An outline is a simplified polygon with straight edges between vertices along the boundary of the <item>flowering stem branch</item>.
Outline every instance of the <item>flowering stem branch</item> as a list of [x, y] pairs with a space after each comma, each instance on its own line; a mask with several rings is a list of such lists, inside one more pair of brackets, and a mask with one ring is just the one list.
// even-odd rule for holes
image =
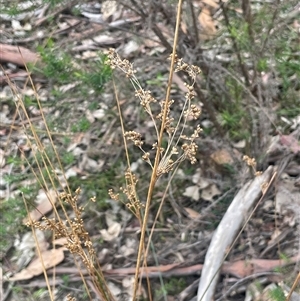
[[[158, 178], [157, 172], [160, 160], [162, 140], [165, 127], [170, 99], [171, 86], [173, 77], [173, 73], [176, 56], [176, 45], [177, 47], [179, 29], [181, 16], [182, 4], [183, 0], [179, 0], [178, 5], [175, 31], [174, 38], [173, 49], [171, 57], [171, 61], [170, 68], [168, 84], [166, 95], [166, 97], [160, 131], [158, 139], [155, 160], [149, 186], [147, 198], [145, 208], [145, 212], [141, 232], [136, 268], [135, 276], [134, 289], [133, 300], [136, 300], [136, 296], [138, 287], [138, 283], [140, 267], [144, 245], [145, 236], [148, 218], [149, 216], [150, 206], [152, 198], [155, 185]], [[144, 257], [147, 257], [147, 254], [144, 254]]]

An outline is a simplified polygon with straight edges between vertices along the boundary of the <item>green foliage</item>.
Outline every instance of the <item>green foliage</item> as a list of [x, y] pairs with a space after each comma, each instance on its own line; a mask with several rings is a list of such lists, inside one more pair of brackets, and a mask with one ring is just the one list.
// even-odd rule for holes
[[277, 287], [273, 289], [269, 292], [270, 298], [274, 301], [284, 301], [286, 299], [283, 291], [281, 288], [282, 287], [277, 286]]
[[[290, 273], [287, 271], [289, 271], [289, 267], [287, 266], [283, 266], [285, 267], [277, 267], [273, 270], [276, 272], [284, 274]], [[290, 259], [287, 255], [283, 253], [279, 253], [279, 256], [282, 261], [287, 264], [290, 263], [291, 260]]]
[[66, 274], [62, 275], [61, 277], [65, 286], [68, 287], [69, 287], [70, 275]]
[[279, 254], [280, 259], [284, 261], [285, 263], [289, 263], [291, 261], [289, 257], [285, 254], [281, 252]]
[[225, 96], [221, 103], [219, 103], [219, 112], [220, 110], [219, 120], [220, 124], [229, 132], [231, 138], [236, 139], [234, 140], [248, 139], [250, 135], [250, 122], [247, 122], [248, 116], [247, 112], [246, 107], [243, 101], [243, 89], [240, 83], [228, 76], [225, 80], [226, 88], [230, 97], [228, 100]]
[[10, 1], [9, 7], [8, 5], [4, 5], [1, 3], [0, 2], [1, 8], [1, 13], [6, 14], [7, 14], [12, 17], [17, 15], [21, 13], [22, 11], [19, 9], [18, 4], [19, 3], [12, 3], [16, 1]]
[[262, 6], [257, 11], [255, 15], [256, 16], [252, 18], [253, 24], [253, 28], [257, 35], [262, 35], [265, 39], [264, 31], [260, 30], [263, 28], [268, 28], [273, 25], [272, 24], [273, 20], [272, 19], [272, 15], [273, 11], [271, 10], [269, 5], [267, 4], [262, 3]]
[[224, 127], [224, 128], [228, 130], [231, 137], [231, 138], [239, 140], [242, 139], [248, 139], [249, 135], [250, 135], [249, 128], [245, 125], [246, 113], [241, 107], [237, 106], [232, 106], [231, 108], [226, 110], [222, 111], [221, 116], [221, 123]]
[[15, 157], [9, 156], [7, 159], [7, 164], [13, 164], [17, 166], [20, 166], [21, 162], [22, 164], [22, 159], [21, 161], [20, 157]]
[[234, 20], [233, 20], [229, 29], [230, 34], [235, 40], [239, 49], [241, 50], [245, 50], [249, 51], [251, 45], [250, 42], [248, 32], [248, 24], [243, 21], [243, 20], [236, 19]]
[[[290, 119], [295, 117], [299, 115], [300, 111], [299, 100], [299, 86], [300, 70], [300, 63], [298, 58], [295, 54], [300, 51], [300, 47], [298, 39], [296, 30], [287, 28], [276, 34], [276, 40], [272, 42], [274, 42], [274, 47], [275, 69], [278, 75], [277, 75], [280, 80], [280, 101], [281, 107], [277, 114], [280, 116], [284, 116]], [[284, 10], [284, 6], [280, 9]]]
[[186, 286], [186, 281], [182, 278], [177, 279], [179, 278], [172, 277], [172, 278], [164, 280], [164, 287], [163, 287], [158, 290], [156, 290], [156, 298], [157, 300], [162, 297], [166, 295], [176, 295], [180, 293]]
[[[231, 60], [223, 66], [225, 68], [242, 81], [237, 81], [230, 77], [225, 79], [226, 90], [229, 95], [224, 94], [218, 95], [215, 106], [217, 112], [218, 120], [232, 139], [246, 139], [248, 143], [250, 152], [255, 138], [252, 134], [254, 127], [259, 128], [261, 122], [255, 107], [258, 107], [247, 96], [247, 89], [252, 92], [254, 97], [258, 99], [258, 95], [274, 95], [273, 99], [268, 98], [268, 103], [261, 103], [264, 106], [268, 105], [267, 111], [274, 106], [280, 108], [276, 111], [278, 123], [282, 115], [290, 120], [300, 114], [299, 97], [299, 91], [300, 65], [297, 54], [300, 50], [299, 37], [296, 29], [289, 25], [289, 23], [283, 24], [281, 15], [286, 13], [290, 14], [297, 1], [283, 1], [278, 7], [268, 3], [262, 3], [257, 7], [251, 7], [251, 20], [249, 24], [241, 15], [238, 16], [234, 10], [226, 10], [228, 19], [229, 25], [224, 21], [221, 28], [225, 28], [226, 25], [224, 36], [230, 35], [231, 39], [223, 40], [231, 43], [231, 49], [236, 44], [241, 63], [234, 52]], [[252, 79], [259, 80], [260, 72], [267, 73], [269, 81], [267, 86], [262, 87], [260, 91], [256, 91], [254, 82], [248, 86], [244, 79], [244, 72], [241, 70], [246, 70], [249, 76], [250, 83]], [[237, 9], [241, 8], [237, 1], [231, 4]], [[275, 32], [271, 29], [277, 27]], [[264, 101], [264, 97], [258, 101]], [[220, 40], [224, 37], [221, 35]]]
[[85, 132], [89, 129], [91, 125], [89, 121], [88, 121], [86, 117], [82, 117], [78, 122], [78, 123], [72, 125], [71, 130], [71, 131], [75, 133], [76, 132]]
[[38, 50], [44, 64], [42, 69], [42, 73], [48, 78], [56, 81], [61, 84], [65, 84], [73, 81], [74, 67], [72, 63], [72, 57], [65, 53], [59, 51], [54, 48], [54, 42], [50, 39], [49, 39], [46, 47], [44, 48], [39, 45]]
[[264, 57], [260, 58], [259, 57], [257, 64], [257, 66], [256, 67], [259, 72], [266, 72], [268, 69], [268, 63], [267, 58], [262, 58]]
[[[222, 125], [228, 127], [236, 127], [240, 125], [241, 118], [240, 114], [227, 111], [228, 110], [224, 110], [221, 114], [222, 118]], [[238, 112], [241, 113], [243, 112]]]
[[12, 289], [13, 292], [17, 294], [21, 293], [24, 289], [20, 286], [19, 286], [16, 284], [14, 284], [11, 289]]
[[88, 105], [88, 109], [92, 111], [96, 110], [97, 109], [99, 105], [98, 101], [93, 101]]
[[64, 135], [63, 140], [64, 145], [67, 145], [71, 142], [71, 138], [67, 136], [65, 136]]
[[7, 251], [9, 244], [12, 243], [12, 239], [14, 239], [14, 235], [22, 230], [24, 227], [22, 224], [22, 220], [26, 215], [26, 211], [24, 207], [23, 201], [21, 196], [18, 198], [11, 198], [5, 201], [0, 203], [0, 213], [1, 211], [0, 220], [0, 238], [1, 236], [0, 245], [0, 254]]
[[37, 102], [35, 98], [25, 95], [23, 100], [25, 107], [34, 106], [32, 105], [36, 106], [37, 104]]
[[296, 60], [293, 60], [289, 58], [284, 58], [286, 59], [279, 58], [281, 59], [277, 59], [277, 67], [280, 75], [283, 81], [282, 83], [284, 91], [286, 91], [290, 86], [290, 82], [289, 77], [290, 77], [295, 74], [298, 76], [296, 77], [300, 77], [300, 62]]
[[37, 290], [35, 292], [34, 290], [33, 297], [36, 298], [40, 298], [46, 293], [48, 296], [48, 292], [47, 289], [43, 288], [41, 288]]
[[36, 190], [34, 187], [35, 186], [22, 186], [24, 187], [20, 187], [20, 191], [23, 195], [24, 193], [24, 196], [29, 195], [33, 195]]
[[[84, 109], [87, 107], [92, 111], [99, 108], [99, 97], [103, 91], [105, 85], [111, 78], [111, 68], [105, 62], [107, 57], [101, 54], [87, 62], [79, 60], [60, 50], [55, 44], [53, 40], [49, 39], [45, 48], [39, 47], [39, 51], [42, 58], [43, 64], [39, 67], [39, 71], [45, 75], [49, 79], [52, 86], [51, 97], [50, 101], [42, 105], [47, 106], [57, 106], [60, 113], [59, 117], [47, 116], [47, 122], [49, 129], [55, 132], [60, 130], [65, 132], [71, 124], [71, 132], [75, 133], [88, 131], [92, 125], [85, 116], [81, 116], [71, 115], [74, 110], [74, 102], [69, 102], [68, 99], [72, 99], [85, 100]], [[67, 162], [70, 162], [71, 158], [68, 156], [63, 159]], [[27, 103], [31, 105], [35, 103], [28, 98]], [[65, 85], [68, 90], [61, 89], [61, 85]]]
[[[46, 47], [37, 47], [43, 62], [43, 67], [39, 70], [48, 78], [59, 84], [65, 84], [80, 80], [81, 84], [77, 86], [82, 93], [86, 89], [93, 89], [94, 91], [99, 93], [103, 91], [103, 87], [111, 77], [111, 69], [106, 63], [105, 65], [106, 56], [100, 54], [98, 58], [93, 60], [93, 63], [89, 64], [88, 67], [81, 66], [82, 62], [76, 61], [73, 57], [57, 48], [53, 40], [48, 39]], [[52, 91], [55, 93], [59, 93], [59, 91]], [[60, 96], [59, 94], [54, 96]]]
[[76, 77], [82, 81], [83, 87], [87, 86], [93, 89], [94, 89], [95, 92], [100, 93], [103, 91], [103, 88], [107, 81], [111, 78], [111, 73], [112, 75], [111, 69], [109, 65], [105, 64], [106, 58], [107, 57], [103, 55], [99, 55], [98, 59], [95, 61], [89, 66], [89, 70], [87, 71], [79, 72], [77, 69], [76, 76]]
[[257, 291], [259, 291], [261, 293], [263, 291], [263, 287], [261, 282], [257, 280], [255, 280], [254, 283], [255, 286]]
[[227, 88], [229, 93], [231, 97], [231, 101], [235, 103], [236, 104], [240, 104], [241, 101], [243, 96], [243, 88], [240, 83], [235, 80], [235, 79], [231, 77], [227, 77], [225, 81], [226, 88]]
[[26, 175], [24, 174], [8, 174], [3, 176], [4, 179], [8, 184], [17, 183], [25, 179], [26, 179]]
[[71, 153], [67, 152], [63, 154], [61, 158], [61, 160], [64, 166], [65, 165], [69, 165], [73, 163], [74, 163], [75, 160], [75, 156]]

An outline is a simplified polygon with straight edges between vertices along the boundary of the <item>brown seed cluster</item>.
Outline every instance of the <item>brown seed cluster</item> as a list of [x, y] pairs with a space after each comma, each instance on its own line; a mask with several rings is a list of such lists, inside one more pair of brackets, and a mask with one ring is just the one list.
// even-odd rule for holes
[[[127, 207], [134, 215], [139, 216], [140, 212], [140, 209], [144, 206], [138, 198], [136, 192], [136, 186], [138, 181], [136, 175], [134, 174], [129, 170], [128, 169], [125, 173], [125, 178], [126, 182], [125, 187], [120, 187], [120, 192], [126, 197], [126, 201], [124, 202]], [[120, 194], [118, 193], [114, 193], [112, 189], [111, 188], [108, 192], [108, 193], [111, 198], [112, 199], [118, 201], [122, 201], [120, 198]]]
[[184, 112], [184, 115], [186, 118], [190, 117], [195, 120], [199, 118], [201, 114], [201, 108], [198, 107], [194, 104], [192, 104], [189, 109]]
[[195, 164], [197, 160], [196, 161], [196, 156], [198, 148], [198, 147], [195, 142], [191, 142], [190, 144], [186, 143], [185, 142], [182, 146], [182, 148], [184, 152], [185, 157], [192, 163], [190, 164]]
[[133, 142], [135, 146], [139, 146], [137, 147], [141, 148], [143, 144], [142, 139], [142, 137], [140, 133], [133, 131], [127, 131], [129, 132], [125, 132], [125, 136], [127, 140], [129, 140]]
[[[196, 103], [191, 103], [195, 98], [196, 94], [194, 90], [194, 86], [197, 75], [201, 73], [200, 68], [196, 66], [187, 64], [181, 59], [175, 58], [176, 65], [175, 72], [181, 71], [187, 73], [192, 83], [184, 85], [188, 88], [185, 96], [183, 108], [179, 118], [172, 115], [172, 111], [175, 101], [171, 99], [164, 99], [159, 102], [151, 95], [151, 92], [143, 89], [135, 75], [136, 71], [128, 60], [122, 60], [116, 52], [111, 49], [108, 55], [108, 64], [113, 68], [117, 68], [124, 72], [131, 82], [135, 90], [135, 95], [140, 101], [141, 106], [149, 115], [155, 126], [157, 136], [159, 136], [159, 127], [163, 125], [163, 131], [166, 133], [167, 147], [158, 149], [158, 142], [153, 143], [153, 149], [159, 152], [159, 161], [156, 178], [171, 171], [181, 162], [187, 159], [193, 164], [197, 161], [196, 157], [198, 149], [196, 140], [202, 130], [198, 124], [189, 135], [185, 134], [187, 129], [187, 122], [193, 120], [199, 119], [201, 112], [201, 107]], [[120, 191], [125, 194], [128, 200], [127, 206], [133, 211], [139, 210], [141, 206], [135, 192], [135, 186], [137, 181], [133, 180], [133, 176], [128, 170], [127, 172], [130, 177], [125, 176], [127, 184], [125, 188], [121, 188]], [[149, 152], [144, 151], [142, 138], [141, 134], [135, 131], [128, 131], [124, 133], [126, 139], [133, 142], [135, 146], [139, 147], [143, 151], [142, 159], [148, 163], [152, 168], [154, 165], [154, 159]], [[152, 105], [158, 102], [161, 108], [158, 114], [154, 115]], [[119, 194], [115, 194], [110, 189], [109, 194], [112, 199], [119, 200]]]
[[93, 264], [95, 253], [90, 237], [84, 226], [83, 220], [81, 217], [84, 208], [78, 205], [78, 199], [80, 192], [78, 188], [73, 196], [65, 192], [60, 194], [60, 200], [68, 204], [72, 207], [73, 211], [75, 214], [75, 218], [69, 218], [65, 221], [62, 221], [59, 217], [58, 219], [52, 218], [52, 219], [45, 217], [42, 218], [42, 222], [36, 221], [29, 222], [27, 225], [42, 230], [49, 230], [53, 231], [55, 239], [60, 238], [66, 238], [68, 242], [64, 245], [72, 254], [80, 256], [84, 264], [89, 270], [93, 270], [94, 266]]
[[194, 82], [195, 81], [198, 74], [199, 75], [201, 73], [201, 69], [197, 66], [193, 65], [190, 65], [184, 62], [183, 59], [180, 59], [176, 58], [176, 65], [175, 72], [177, 72], [181, 71], [185, 72], [190, 76], [188, 77], [192, 78]]
[[130, 78], [134, 76], [134, 73], [136, 73], [136, 70], [134, 70], [133, 66], [134, 65], [124, 58], [123, 61], [115, 51], [114, 49], [110, 49], [108, 55], [108, 60], [106, 61], [107, 65], [108, 63], [112, 69], [118, 68], [123, 71], [126, 75], [126, 77]]
[[136, 90], [135, 95], [137, 97], [140, 99], [140, 103], [141, 105], [147, 113], [151, 113], [151, 109], [150, 105], [153, 103], [155, 103], [158, 101], [151, 95], [151, 91], [147, 90], [145, 91], [142, 89], [138, 89], [140, 90]]
[[76, 301], [76, 298], [71, 296], [71, 294], [69, 294], [65, 297], [67, 297], [67, 301]]
[[249, 156], [245, 155], [243, 157], [243, 161], [245, 161], [247, 165], [251, 167], [256, 177], [257, 176], [258, 176], [262, 174], [262, 172], [261, 171], [257, 171], [256, 167], [257, 165], [255, 158], [250, 158]]

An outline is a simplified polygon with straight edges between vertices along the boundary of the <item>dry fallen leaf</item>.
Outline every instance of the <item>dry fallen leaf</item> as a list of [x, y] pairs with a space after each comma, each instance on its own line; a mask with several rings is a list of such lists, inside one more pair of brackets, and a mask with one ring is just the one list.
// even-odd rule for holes
[[117, 1], [114, 1], [110, 0], [108, 1], [104, 1], [101, 6], [101, 11], [103, 15], [103, 20], [105, 21], [117, 11]]
[[222, 149], [215, 152], [210, 156], [213, 161], [218, 165], [230, 164], [234, 163], [234, 161], [230, 153], [225, 149]]
[[103, 119], [101, 118], [105, 117], [106, 113], [104, 109], [100, 108], [102, 109], [100, 109], [93, 111], [93, 116], [97, 119]]
[[191, 198], [196, 201], [198, 201], [200, 198], [199, 187], [196, 185], [192, 185], [194, 186], [190, 186], [186, 188], [184, 193], [183, 194], [183, 195]]
[[96, 36], [92, 40], [98, 44], [103, 45], [112, 44], [116, 42], [115, 38], [111, 36], [103, 34]]
[[211, 183], [212, 182], [208, 179], [204, 178], [200, 178], [198, 182], [197, 183], [197, 184], [199, 188], [200, 189], [204, 189], [208, 187]]
[[217, 31], [216, 28], [213, 18], [212, 18], [210, 10], [206, 7], [204, 7], [198, 17], [199, 23], [200, 23], [202, 28], [202, 32], [200, 38], [204, 40], [211, 39], [213, 38]]
[[212, 201], [214, 197], [221, 194], [221, 192], [214, 183], [210, 185], [201, 191], [201, 198], [202, 198], [207, 201]]
[[15, 274], [13, 277], [9, 278], [10, 282], [11, 281], [25, 280], [30, 279], [43, 273], [44, 269], [48, 269], [55, 266], [64, 260], [64, 253], [65, 247], [61, 247], [63, 248], [49, 250], [42, 253], [41, 255], [43, 259], [43, 265], [41, 259], [39, 258], [34, 259], [28, 266], [28, 267], [24, 269], [20, 272]]
[[194, 210], [190, 208], [186, 207], [184, 207], [184, 208], [188, 215], [191, 219], [198, 219], [201, 215], [201, 214]]
[[292, 118], [292, 123], [293, 123], [291, 127], [294, 131], [300, 124], [300, 115], [298, 115], [298, 116], [293, 119]]
[[127, 58], [131, 56], [138, 51], [140, 47], [138, 43], [136, 41], [132, 40], [129, 41], [129, 42], [124, 45], [122, 50], [123, 52], [123, 56]]
[[[45, 215], [52, 210], [54, 205], [55, 205], [57, 198], [57, 193], [52, 189], [51, 189], [47, 192], [43, 191], [45, 190], [40, 190], [37, 197], [37, 201], [39, 204], [36, 208], [30, 212], [30, 216], [31, 220], [36, 221], [38, 221], [41, 217]], [[24, 225], [25, 224], [29, 221], [28, 217], [23, 220]]]
[[68, 239], [65, 237], [60, 237], [62, 238], [58, 238], [52, 241], [53, 246], [54, 245], [58, 245], [62, 246], [68, 243]]
[[137, 240], [133, 239], [126, 238], [125, 244], [121, 246], [120, 251], [121, 251], [120, 253], [122, 257], [127, 257], [133, 254], [135, 254], [136, 250], [136, 241]]
[[119, 234], [121, 230], [121, 226], [120, 224], [116, 222], [112, 222], [112, 223], [106, 231], [106, 229], [100, 230], [102, 237], [105, 241], [111, 241], [119, 236]]
[[130, 277], [124, 277], [122, 281], [122, 285], [124, 290], [129, 295], [127, 296], [131, 297], [130, 299], [131, 301], [133, 297], [134, 285], [134, 277], [132, 276]]
[[48, 245], [49, 245], [45, 237], [45, 235], [44, 231], [37, 229], [35, 230], [35, 234], [34, 236], [31, 230], [23, 235], [21, 240], [20, 240], [16, 238], [14, 243], [15, 251], [16, 249], [18, 255], [17, 257], [16, 266], [17, 264], [19, 270], [25, 266], [27, 266], [35, 255], [36, 252], [33, 250], [36, 250], [36, 244], [38, 244], [41, 251], [42, 252], [48, 249]]
[[108, 282], [108, 287], [110, 291], [113, 295], [115, 297], [119, 296], [122, 292], [119, 286], [118, 286], [112, 282]]
[[187, 34], [187, 26], [185, 22], [183, 20], [181, 23], [181, 29], [184, 34]]

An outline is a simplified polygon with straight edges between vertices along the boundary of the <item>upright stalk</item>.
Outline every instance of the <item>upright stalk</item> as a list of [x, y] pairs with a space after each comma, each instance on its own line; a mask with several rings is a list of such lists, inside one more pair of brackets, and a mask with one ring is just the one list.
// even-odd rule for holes
[[176, 48], [178, 40], [178, 36], [182, 9], [182, 4], [183, 0], [179, 0], [178, 3], [177, 13], [176, 24], [173, 47], [172, 51], [170, 69], [166, 97], [160, 131], [157, 144], [157, 149], [154, 164], [149, 186], [145, 208], [145, 212], [142, 226], [138, 253], [134, 284], [134, 289], [133, 300], [136, 300], [136, 296], [138, 287], [138, 281], [141, 261], [142, 257], [142, 253], [144, 249], [144, 243], [147, 224], [148, 219], [149, 215], [150, 207], [151, 202], [155, 185], [158, 178], [157, 176], [157, 172], [160, 160], [160, 151], [162, 143], [163, 135], [165, 128], [168, 110], [167, 110], [170, 100], [171, 85], [172, 83], [174, 66], [176, 57]]

